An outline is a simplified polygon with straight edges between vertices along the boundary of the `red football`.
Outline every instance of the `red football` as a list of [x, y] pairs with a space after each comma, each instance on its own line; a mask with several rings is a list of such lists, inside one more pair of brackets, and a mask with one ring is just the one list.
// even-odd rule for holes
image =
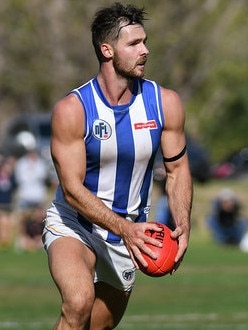
[[160, 248], [153, 245], [147, 244], [148, 247], [157, 253], [157, 260], [152, 259], [148, 256], [142, 252], [142, 255], [147, 262], [149, 267], [145, 268], [138, 263], [141, 271], [147, 275], [154, 277], [158, 277], [166, 275], [172, 271], [175, 263], [175, 259], [178, 249], [178, 241], [172, 239], [170, 235], [172, 231], [165, 225], [160, 223], [156, 223], [159, 227], [163, 228], [161, 232], [157, 232], [149, 230], [145, 232], [147, 236], [148, 235], [160, 241], [164, 245]]

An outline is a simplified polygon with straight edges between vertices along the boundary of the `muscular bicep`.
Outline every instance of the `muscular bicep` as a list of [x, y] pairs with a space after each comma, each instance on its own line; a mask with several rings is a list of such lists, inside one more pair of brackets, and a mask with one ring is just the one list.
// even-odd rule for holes
[[161, 141], [161, 148], [163, 156], [166, 161], [164, 162], [166, 169], [167, 174], [172, 173], [178, 168], [184, 168], [180, 166], [184, 162], [188, 163], [187, 156], [187, 152], [185, 152], [186, 140], [184, 129], [185, 121], [185, 115], [181, 101], [177, 93], [176, 94], [174, 91], [162, 89], [162, 99], [165, 121], [165, 126], [162, 134]]
[[73, 95], [69, 95], [55, 106], [52, 116], [52, 125], [51, 150], [52, 156], [57, 173], [64, 192], [70, 191], [71, 187], [81, 184], [85, 174], [85, 166], [86, 162], [85, 155], [85, 148], [83, 136], [84, 122], [84, 116], [82, 107], [77, 98]]
[[[163, 108], [165, 120], [165, 126], [161, 138], [161, 148], [163, 156], [167, 159], [172, 160], [182, 153], [183, 153], [186, 143], [184, 128], [185, 122], [185, 115], [181, 101], [177, 93], [174, 92], [174, 91], [162, 89], [162, 98]], [[164, 163], [169, 169], [174, 167], [179, 162], [175, 161], [169, 162]]]

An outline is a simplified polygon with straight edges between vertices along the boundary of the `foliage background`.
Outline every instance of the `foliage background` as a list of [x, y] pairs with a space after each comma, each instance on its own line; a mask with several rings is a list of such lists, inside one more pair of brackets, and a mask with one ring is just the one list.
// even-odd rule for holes
[[[183, 100], [187, 115], [186, 128], [191, 134], [201, 140], [208, 149], [213, 161], [217, 161], [234, 150], [247, 145], [248, 109], [248, 42], [248, 11], [247, 0], [181, 0], [177, 1], [169, 0], [164, 1], [154, 0], [133, 0], [134, 4], [145, 7], [149, 18], [146, 22], [146, 29], [148, 36], [148, 46], [150, 50], [150, 59], [147, 66], [146, 77], [157, 81], [163, 86], [174, 89], [179, 92]], [[10, 115], [23, 112], [51, 111], [54, 103], [71, 89], [83, 83], [97, 73], [98, 65], [91, 43], [90, 24], [95, 10], [113, 1], [45, 0], [0, 0], [0, 108], [1, 132]]]

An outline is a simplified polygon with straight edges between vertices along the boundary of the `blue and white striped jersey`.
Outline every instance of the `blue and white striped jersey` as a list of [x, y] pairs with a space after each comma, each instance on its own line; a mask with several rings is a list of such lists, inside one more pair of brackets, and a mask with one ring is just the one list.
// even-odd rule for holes
[[[93, 193], [101, 199], [105, 205], [120, 215], [132, 221], [139, 222], [146, 221], [150, 210], [152, 181], [152, 172], [155, 155], [160, 143], [161, 134], [164, 124], [164, 120], [161, 102], [160, 87], [154, 82], [144, 79], [136, 79], [133, 95], [129, 104], [113, 106], [108, 103], [101, 90], [96, 78], [95, 78], [71, 92], [78, 96], [83, 105], [86, 120], [85, 129], [85, 139], [87, 161], [86, 174], [83, 184]], [[86, 219], [82, 215], [77, 213], [77, 219], [86, 229], [110, 242], [119, 242], [120, 238], [94, 224]], [[58, 203], [65, 203], [59, 186], [57, 195]]]

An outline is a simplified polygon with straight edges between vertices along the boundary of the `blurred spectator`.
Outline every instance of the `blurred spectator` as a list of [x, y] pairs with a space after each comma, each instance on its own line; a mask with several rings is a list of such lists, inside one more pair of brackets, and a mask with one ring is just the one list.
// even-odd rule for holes
[[16, 199], [18, 208], [23, 209], [32, 208], [38, 206], [44, 205], [46, 200], [48, 171], [45, 161], [43, 160], [35, 149], [30, 149], [24, 156], [17, 160], [15, 170], [15, 175], [17, 186], [17, 194]]
[[41, 238], [42, 230], [42, 221], [44, 218], [44, 212], [48, 189], [47, 182], [49, 175], [47, 165], [34, 146], [29, 148], [24, 156], [17, 160], [15, 168], [15, 175], [17, 186], [16, 202], [18, 213], [17, 235], [15, 248], [23, 250], [32, 250], [42, 247], [42, 242]]
[[15, 246], [18, 250], [33, 251], [39, 249], [43, 247], [42, 241], [43, 221], [45, 216], [45, 212], [43, 207], [38, 206], [33, 209], [25, 210], [27, 211], [22, 212], [21, 217], [19, 222], [18, 235], [16, 242], [16, 246]]
[[207, 218], [207, 223], [211, 231], [216, 242], [223, 244], [227, 244], [238, 245], [245, 233], [246, 228], [244, 219], [241, 218], [240, 211], [241, 206], [239, 201], [236, 195], [232, 190], [228, 189], [223, 189], [218, 196], [214, 199], [212, 209], [212, 214]]
[[13, 235], [12, 211], [14, 194], [16, 186], [15, 181], [14, 173], [14, 169], [15, 159], [11, 157], [2, 157], [0, 164], [0, 247], [7, 247], [12, 243]]

